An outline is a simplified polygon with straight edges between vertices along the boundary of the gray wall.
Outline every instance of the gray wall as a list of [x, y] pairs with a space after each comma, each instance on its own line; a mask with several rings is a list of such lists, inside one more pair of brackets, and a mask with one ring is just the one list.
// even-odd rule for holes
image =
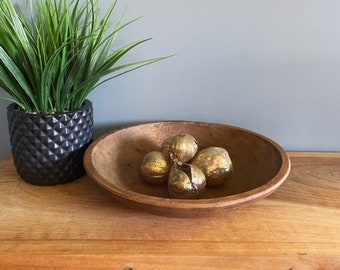
[[[129, 123], [164, 120], [191, 120], [215, 122], [229, 124], [251, 129], [272, 138], [288, 150], [340, 151], [340, 125], [338, 121], [340, 97], [340, 0], [241, 0], [214, 0], [210, 1], [194, 0], [135, 0], [125, 1], [121, 0], [119, 4], [120, 10], [129, 5], [128, 19], [144, 15], [143, 19], [132, 25], [123, 32], [117, 43], [122, 44], [144, 37], [154, 37], [151, 41], [130, 54], [129, 59], [134, 60], [176, 53], [178, 55], [165, 61], [128, 74], [99, 87], [89, 98], [94, 102], [97, 134], [101, 134], [117, 126]], [[0, 134], [1, 158], [5, 157], [9, 152], [5, 107], [9, 103], [1, 102]], [[104, 10], [111, 1], [99, 0]]]

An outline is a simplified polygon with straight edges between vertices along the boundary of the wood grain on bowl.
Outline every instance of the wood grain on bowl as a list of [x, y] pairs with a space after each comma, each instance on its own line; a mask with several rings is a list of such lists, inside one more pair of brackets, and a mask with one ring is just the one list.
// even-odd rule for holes
[[[290, 161], [288, 155], [278, 144], [266, 137], [251, 131], [236, 127], [220, 124], [198, 122], [171, 121], [142, 124], [128, 127], [113, 131], [103, 136], [92, 143], [85, 153], [84, 162], [87, 172], [91, 178], [120, 201], [132, 207], [158, 214], [169, 216], [189, 217], [213, 214], [217, 211], [235, 209], [256, 201], [267, 196], [277, 189], [288, 176], [290, 169]], [[146, 153], [160, 149], [163, 140], [178, 133], [188, 133], [196, 138], [201, 149], [211, 146], [223, 147], [229, 152], [234, 168], [232, 178], [222, 186], [208, 188], [200, 199], [169, 199], [167, 185], [153, 185], [145, 183], [140, 177], [139, 166]]]

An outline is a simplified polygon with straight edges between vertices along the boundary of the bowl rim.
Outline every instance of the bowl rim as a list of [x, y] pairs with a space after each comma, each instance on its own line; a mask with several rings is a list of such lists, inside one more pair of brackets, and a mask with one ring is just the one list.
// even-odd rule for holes
[[[184, 210], [197, 210], [209, 208], [214, 208], [218, 209], [227, 208], [237, 208], [242, 205], [258, 200], [269, 195], [277, 189], [286, 179], [290, 173], [291, 165], [290, 159], [286, 151], [277, 143], [271, 139], [263, 135], [251, 130], [231, 125], [216, 123], [197, 121], [187, 121], [159, 121], [142, 123], [129, 125], [114, 129], [102, 135], [90, 144], [84, 155], [84, 166], [87, 173], [90, 177], [93, 180], [103, 188], [111, 193], [117, 199], [121, 201], [130, 201], [134, 203], [140, 204], [156, 208], [169, 209], [174, 208]], [[120, 132], [126, 129], [132, 128], [144, 125], [165, 124], [177, 123], [198, 124], [207, 124], [227, 127], [249, 133], [260, 138], [273, 146], [278, 152], [282, 163], [278, 171], [273, 178], [266, 183], [253, 189], [243, 192], [226, 196], [213, 198], [189, 199], [179, 199], [159, 197], [140, 193], [127, 189], [121, 187], [113, 184], [102, 176], [95, 167], [92, 158], [95, 147], [103, 140], [115, 133]]]

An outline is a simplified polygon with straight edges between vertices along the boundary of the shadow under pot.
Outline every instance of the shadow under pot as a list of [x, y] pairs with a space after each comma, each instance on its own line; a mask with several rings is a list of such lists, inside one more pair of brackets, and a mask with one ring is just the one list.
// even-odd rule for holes
[[18, 173], [23, 180], [34, 185], [53, 185], [62, 184], [77, 179], [85, 174], [85, 170], [83, 166], [83, 157], [86, 149], [93, 140], [94, 129], [93, 126], [93, 110], [92, 103], [87, 99], [84, 106], [77, 110], [69, 112], [43, 115], [23, 112], [16, 104], [10, 104], [7, 109], [7, 114], [11, 148], [15, 166]]

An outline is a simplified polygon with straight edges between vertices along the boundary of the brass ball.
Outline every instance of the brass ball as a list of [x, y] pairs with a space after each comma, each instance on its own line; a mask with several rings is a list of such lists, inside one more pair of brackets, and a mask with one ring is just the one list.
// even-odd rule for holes
[[166, 141], [166, 147], [163, 148], [169, 147], [168, 148], [168, 150], [170, 158], [174, 161], [176, 160], [180, 162], [185, 163], [189, 161], [194, 157], [198, 150], [198, 143], [196, 139], [191, 135], [183, 133], [181, 133], [171, 137], [167, 143]]
[[161, 152], [162, 152], [167, 155], [169, 155], [170, 143], [172, 139], [172, 137], [166, 137], [168, 138], [164, 139], [161, 145]]
[[233, 168], [232, 162], [228, 153], [224, 148], [218, 147], [208, 147], [198, 152], [194, 159], [193, 158], [192, 164], [198, 167], [206, 176], [207, 186], [218, 186], [224, 184], [227, 180], [231, 178], [232, 174]]
[[169, 158], [163, 153], [159, 151], [153, 151], [148, 153], [144, 156], [144, 157], [140, 166], [140, 172], [142, 177], [144, 181], [154, 184], [158, 184], [166, 182], [168, 177], [171, 166]]
[[170, 198], [185, 199], [195, 199], [199, 197], [205, 190], [206, 180], [205, 176], [201, 170], [195, 166], [191, 164], [184, 164], [180, 166], [174, 163], [170, 171], [168, 182], [168, 190]]

